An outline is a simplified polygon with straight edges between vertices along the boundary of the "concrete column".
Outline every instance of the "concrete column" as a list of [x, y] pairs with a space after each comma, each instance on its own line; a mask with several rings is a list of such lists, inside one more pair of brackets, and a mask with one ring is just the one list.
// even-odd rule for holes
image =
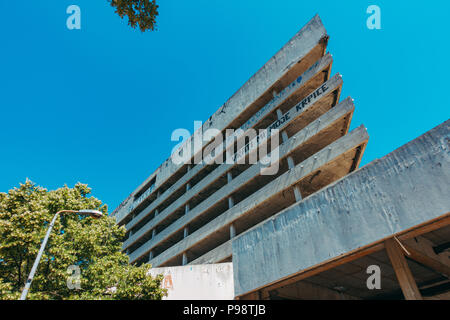
[[187, 265], [188, 261], [186, 252], [184, 252], [182, 258], [182, 265]]
[[154, 255], [153, 251], [150, 251], [149, 256], [149, 261], [153, 259]]
[[189, 234], [189, 226], [186, 226], [184, 229], [184, 238], [186, 238]]
[[227, 183], [230, 183], [232, 180], [232, 173], [231, 172], [227, 172]]
[[[188, 182], [186, 185], [186, 193], [189, 189], [190, 191], [191, 186], [190, 182], [189, 184]], [[188, 165], [187, 170], [188, 173], [191, 169], [191, 165]]]
[[[159, 189], [157, 192], [156, 198], [159, 198], [161, 195], [161, 193]], [[159, 214], [159, 210], [157, 209], [156, 209], [154, 214], [154, 218]]]
[[152, 230], [152, 239], [155, 238], [156, 234], [156, 228]]
[[[296, 185], [294, 188], [293, 186], [294, 194], [296, 201], [297, 202], [302, 200], [302, 196], [300, 191], [298, 187]], [[289, 169], [293, 169], [295, 167], [295, 163], [294, 159], [290, 156], [287, 157], [288, 167]], [[285, 143], [289, 138], [286, 131], [282, 131], [281, 134], [283, 143]], [[278, 119], [281, 119], [283, 115], [280, 109], [277, 109], [277, 115]]]
[[[228, 199], [228, 204], [229, 208], [232, 208], [234, 205], [234, 201], [233, 197], [230, 196]], [[231, 183], [233, 176], [232, 178], [232, 174], [233, 173], [229, 172], [227, 174], [227, 183]]]
[[130, 238], [133, 234], [133, 230], [131, 228], [129, 232], [129, 236]]
[[233, 207], [234, 205], [234, 201], [233, 197], [230, 196], [228, 199], [228, 203], [229, 209]]
[[293, 169], [295, 167], [295, 163], [292, 157], [288, 156], [290, 157], [287, 158], [288, 164], [289, 169]]
[[234, 224], [231, 224], [230, 227], [230, 239], [234, 238], [236, 236], [236, 232]]
[[[185, 213], [186, 215], [189, 211], [190, 209], [189, 204], [188, 202], [185, 206]], [[191, 184], [189, 183], [187, 183], [186, 188], [186, 192], [191, 188]], [[188, 173], [191, 169], [191, 165], [188, 165], [187, 167], [187, 171]]]
[[[287, 141], [288, 140], [288, 136], [286, 131], [282, 131], [281, 134], [283, 143]], [[276, 110], [278, 119], [280, 119], [284, 116], [283, 115], [280, 109], [278, 109]]]

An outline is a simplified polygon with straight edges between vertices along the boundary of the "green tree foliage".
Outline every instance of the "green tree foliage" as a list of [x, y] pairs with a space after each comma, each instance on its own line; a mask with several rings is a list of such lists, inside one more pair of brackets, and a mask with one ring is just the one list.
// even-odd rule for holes
[[142, 32], [149, 30], [155, 30], [156, 24], [156, 18], [158, 15], [158, 6], [154, 0], [107, 0], [110, 2], [111, 6], [115, 8], [117, 13], [121, 18], [128, 17], [128, 24], [133, 28], [139, 27]]
[[[161, 288], [162, 276], [155, 277], [147, 276], [149, 265], [136, 266], [130, 265], [128, 257], [120, 251], [125, 233], [125, 229], [116, 225], [114, 219], [107, 216], [107, 206], [90, 195], [91, 189], [86, 185], [78, 183], [74, 188], [65, 187], [49, 192], [28, 180], [23, 184], [7, 193], [0, 193], [0, 299], [18, 299], [36, 257], [42, 240], [53, 215], [60, 210], [97, 209], [106, 214], [99, 219], [72, 214], [63, 214], [57, 219], [28, 295], [27, 299], [161, 299], [167, 291]], [[70, 289], [66, 282], [74, 276], [67, 270], [72, 264], [80, 267], [80, 289]]]

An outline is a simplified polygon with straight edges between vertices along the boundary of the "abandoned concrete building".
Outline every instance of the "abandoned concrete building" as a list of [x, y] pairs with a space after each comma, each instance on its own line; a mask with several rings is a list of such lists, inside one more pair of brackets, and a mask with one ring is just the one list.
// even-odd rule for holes
[[[340, 98], [343, 79], [331, 71], [333, 58], [327, 51], [328, 34], [317, 15], [305, 26], [198, 129], [216, 128], [225, 135], [225, 129], [263, 129], [276, 127], [279, 131], [278, 172], [264, 176], [261, 163], [174, 163], [170, 157], [152, 174], [112, 213], [118, 224], [126, 227], [127, 233], [123, 248], [133, 264], [150, 263], [153, 267], [162, 268], [217, 264], [231, 266], [234, 294], [236, 299], [450, 299], [450, 199], [449, 195], [450, 167], [449, 162], [450, 134], [448, 121], [383, 158], [358, 168], [370, 136], [363, 125], [349, 130], [355, 106], [351, 97]], [[368, 286], [370, 266], [377, 266], [380, 274], [381, 288]], [[229, 145], [224, 147], [214, 157], [223, 157]], [[254, 150], [246, 147], [244, 156], [247, 160]], [[238, 151], [234, 148], [243, 136], [233, 141], [231, 150]], [[201, 153], [210, 142], [202, 141]], [[193, 137], [185, 142], [191, 149]]]

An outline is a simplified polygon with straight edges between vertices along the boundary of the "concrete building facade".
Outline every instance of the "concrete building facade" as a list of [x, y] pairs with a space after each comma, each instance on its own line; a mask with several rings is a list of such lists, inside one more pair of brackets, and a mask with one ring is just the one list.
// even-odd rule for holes
[[[128, 254], [132, 263], [150, 263], [155, 267], [173, 266], [189, 264], [228, 262], [232, 260], [231, 239], [258, 223], [356, 169], [369, 138], [363, 125], [348, 133], [354, 107], [352, 99], [348, 98], [340, 102], [340, 94], [343, 82], [339, 74], [331, 75], [332, 56], [326, 53], [328, 35], [317, 15], [303, 28], [223, 105], [199, 130], [216, 129], [223, 133], [228, 129], [242, 129], [243, 135], [226, 144], [214, 157], [223, 157], [226, 152], [237, 154], [239, 150], [239, 143], [247, 145], [240, 154], [244, 162], [206, 164], [191, 162], [176, 164], [170, 158], [137, 189], [113, 213], [118, 223], [126, 226], [127, 236], [123, 248]], [[258, 153], [245, 133], [249, 129], [268, 129], [278, 129], [277, 172], [269, 175], [261, 174], [265, 164], [259, 162], [253, 163], [249, 161], [251, 156]], [[201, 150], [194, 150], [193, 137], [184, 143], [192, 152], [193, 157], [208, 148], [208, 141], [203, 140]], [[272, 142], [276, 137], [269, 134], [266, 140]]]
[[[439, 208], [431, 214], [421, 213], [417, 198], [409, 204], [413, 213], [406, 216], [395, 201], [406, 204], [411, 186], [400, 173], [398, 157], [409, 163], [415, 159], [413, 153], [398, 153], [381, 164], [376, 162], [357, 170], [369, 138], [364, 125], [349, 131], [355, 105], [350, 97], [341, 100], [342, 76], [331, 72], [333, 58], [327, 51], [328, 34], [317, 15], [305, 26], [200, 127], [174, 154], [190, 154], [188, 161], [178, 163], [169, 158], [152, 174], [112, 213], [118, 224], [126, 227], [127, 233], [123, 248], [133, 264], [150, 263], [157, 270], [180, 266], [233, 263], [235, 297], [242, 299], [270, 299], [335, 298], [358, 299], [379, 296], [364, 290], [365, 282], [356, 285], [350, 281], [331, 285], [309, 270], [327, 271], [345, 262], [359, 250], [369, 254], [375, 253], [374, 248], [389, 248], [389, 258], [407, 269], [398, 248], [408, 246], [409, 251], [424, 255], [404, 232], [448, 213], [449, 204], [441, 199], [448, 190], [448, 175], [440, 176], [440, 191], [433, 200]], [[199, 148], [197, 136], [212, 128], [225, 138], [228, 129], [242, 129], [231, 139], [214, 150], [212, 140], [200, 140]], [[262, 142], [267, 142], [266, 150], [270, 156], [275, 155], [276, 172], [267, 175], [267, 163], [250, 161], [253, 155], [260, 155]], [[401, 289], [406, 298], [417, 297], [419, 291], [409, 276], [408, 280], [391, 286], [385, 295]], [[448, 135], [448, 122], [430, 135], [436, 140], [445, 141], [435, 135]], [[428, 147], [419, 143], [412, 148], [425, 157]], [[208, 163], [195, 161], [199, 154], [201, 159], [206, 154], [218, 162]], [[247, 134], [251, 129], [258, 130], [268, 129], [266, 133], [253, 137]], [[445, 274], [448, 263], [440, 258], [440, 275]], [[234, 160], [241, 159], [243, 163], [223, 161], [229, 153]], [[429, 240], [420, 240], [426, 251], [430, 249]], [[432, 174], [425, 166], [416, 173]], [[442, 148], [446, 145], [429, 144], [429, 148]], [[431, 199], [432, 187], [423, 193]], [[379, 261], [388, 265], [389, 259], [383, 256]], [[392, 187], [393, 183], [405, 183], [397, 189]], [[398, 268], [389, 269], [397, 275]], [[446, 243], [440, 240], [438, 244], [444, 247]], [[448, 237], [445, 229], [441, 236]], [[426, 259], [438, 259], [428, 255]]]

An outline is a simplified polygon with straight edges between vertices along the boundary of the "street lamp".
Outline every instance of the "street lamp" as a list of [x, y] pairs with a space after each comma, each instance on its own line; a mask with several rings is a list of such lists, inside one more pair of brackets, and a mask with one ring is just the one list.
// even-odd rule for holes
[[103, 214], [97, 210], [61, 210], [56, 213], [52, 219], [37, 256], [30, 273], [27, 280], [24, 288], [21, 295], [20, 300], [25, 300], [34, 277], [36, 271], [43, 253], [48, 240], [50, 234], [57, 218], [59, 214], [64, 213], [70, 213], [86, 215], [90, 216], [96, 219], [101, 218]]

